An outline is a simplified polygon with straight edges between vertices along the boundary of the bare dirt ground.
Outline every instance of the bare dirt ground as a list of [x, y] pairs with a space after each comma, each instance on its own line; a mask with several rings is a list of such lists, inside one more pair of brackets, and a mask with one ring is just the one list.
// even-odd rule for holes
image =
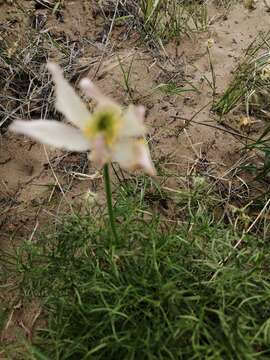
[[[65, 63], [77, 70], [71, 77], [71, 81], [76, 83], [83, 76], [88, 76], [95, 81], [105, 93], [125, 105], [132, 101], [146, 106], [152, 156], [159, 169], [159, 180], [163, 181], [162, 174], [166, 173], [166, 180], [162, 185], [176, 189], [183, 186], [182, 177], [188, 174], [204, 175], [233, 187], [234, 181], [239, 191], [238, 166], [243, 160], [241, 152], [244, 139], [226, 132], [227, 128], [217, 122], [218, 118], [210, 111], [212, 103], [212, 90], [205, 78], [211, 79], [211, 71], [206, 46], [209, 39], [215, 40], [210, 50], [216, 81], [216, 93], [221, 93], [229, 83], [245, 50], [260, 31], [269, 31], [270, 15], [263, 1], [258, 1], [253, 11], [246, 9], [242, 3], [237, 3], [228, 11], [209, 2], [207, 30], [166, 43], [159, 50], [145, 45], [136, 29], [115, 21], [110, 29], [111, 21], [106, 21], [96, 1], [66, 0], [60, 12], [53, 13], [51, 7], [42, 6], [40, 2], [22, 0], [15, 3], [0, 5], [0, 50], [11, 63], [0, 61], [1, 76], [9, 72], [12, 78], [12, 58], [19, 55], [26, 62], [27, 49], [37, 37], [42, 59], [39, 65], [45, 74], [44, 65], [47, 58], [61, 61], [65, 56]], [[87, 161], [86, 154], [72, 154], [45, 148], [27, 138], [10, 134], [7, 130], [7, 125], [22, 114], [28, 119], [47, 115], [36, 103], [52, 101], [52, 91], [36, 94], [29, 79], [22, 77], [18, 86], [26, 87], [27, 103], [23, 103], [23, 99], [15, 99], [11, 89], [4, 86], [0, 89], [0, 183], [1, 218], [0, 223], [0, 247], [4, 248], [22, 238], [33, 240], [36, 234], [44, 224], [55, 225], [60, 214], [67, 211], [67, 201], [82, 205], [88, 190], [97, 191], [102, 180], [97, 171]], [[18, 317], [10, 320], [2, 339], [10, 338], [16, 324], [30, 332], [38, 309], [30, 319]], [[172, 79], [180, 86], [189, 87], [189, 82], [198, 90], [175, 95], [156, 89], [160, 84], [169, 83]], [[238, 113], [230, 115], [234, 131], [245, 135], [238, 125], [239, 117]], [[123, 71], [119, 65], [120, 60], [126, 72], [131, 68], [128, 92], [124, 82]], [[110, 20], [113, 15], [113, 7], [108, 2], [106, 15]], [[193, 121], [185, 128], [186, 120], [197, 114]], [[211, 127], [196, 123], [194, 121], [215, 125]], [[46, 82], [51, 81], [44, 74]], [[64, 55], [67, 48], [70, 54]], [[52, 90], [52, 83], [47, 86]], [[32, 90], [34, 97], [29, 96]]]

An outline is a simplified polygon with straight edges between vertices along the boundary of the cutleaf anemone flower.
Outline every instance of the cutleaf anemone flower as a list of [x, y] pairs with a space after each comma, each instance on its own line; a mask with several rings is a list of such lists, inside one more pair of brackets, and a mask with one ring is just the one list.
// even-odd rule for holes
[[26, 135], [42, 143], [71, 151], [86, 151], [90, 150], [90, 158], [97, 166], [101, 167], [111, 162], [118, 162], [121, 167], [128, 170], [142, 169], [151, 176], [155, 175], [155, 169], [153, 164], [145, 137], [146, 131], [144, 124], [144, 107], [140, 106], [130, 105], [124, 109], [115, 102], [106, 96], [87, 78], [83, 78], [80, 82], [80, 86], [86, 96], [95, 100], [96, 104], [95, 110], [91, 113], [72, 87], [64, 77], [59, 66], [50, 62], [47, 66], [51, 74], [55, 84], [56, 104], [56, 108], [73, 126], [68, 125], [55, 120], [44, 120], [46, 119], [28, 121], [18, 120], [14, 121], [10, 126], [10, 130], [17, 133]]

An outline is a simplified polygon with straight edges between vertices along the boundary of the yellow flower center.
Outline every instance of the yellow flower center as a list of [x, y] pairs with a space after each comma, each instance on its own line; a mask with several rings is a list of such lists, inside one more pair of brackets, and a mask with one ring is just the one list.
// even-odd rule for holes
[[99, 135], [102, 135], [107, 145], [110, 146], [114, 144], [118, 137], [122, 122], [121, 110], [113, 107], [107, 107], [98, 110], [93, 113], [92, 117], [89, 121], [89, 123], [86, 127], [84, 131], [85, 135], [89, 138], [92, 139]]

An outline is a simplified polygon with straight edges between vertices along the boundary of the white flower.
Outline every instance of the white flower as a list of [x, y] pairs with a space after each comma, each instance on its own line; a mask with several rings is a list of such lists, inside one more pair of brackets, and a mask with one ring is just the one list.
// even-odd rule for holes
[[56, 100], [56, 109], [63, 114], [68, 121], [77, 127], [77, 128], [52, 120], [14, 121], [10, 127], [11, 131], [29, 136], [45, 144], [71, 151], [84, 151], [91, 150], [90, 159], [100, 167], [107, 163], [116, 161], [124, 168], [130, 170], [141, 168], [150, 175], [155, 175], [155, 170], [145, 138], [144, 115], [144, 106], [139, 106], [129, 105], [125, 110], [111, 99], [103, 95], [100, 91], [88, 78], [81, 79], [80, 86], [84, 91], [87, 96], [92, 98], [98, 103], [95, 111], [91, 114], [69, 83], [65, 79], [59, 66], [53, 63], [48, 63], [48, 68], [52, 75], [55, 84]]

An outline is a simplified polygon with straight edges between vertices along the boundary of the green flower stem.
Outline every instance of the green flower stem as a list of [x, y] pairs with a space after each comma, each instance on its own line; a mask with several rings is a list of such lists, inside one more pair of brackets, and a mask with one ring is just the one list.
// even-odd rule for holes
[[105, 185], [107, 204], [108, 212], [111, 228], [112, 233], [116, 244], [119, 242], [117, 233], [116, 228], [114, 212], [112, 204], [112, 200], [111, 185], [110, 181], [109, 168], [108, 164], [105, 164], [104, 167], [104, 173]]

